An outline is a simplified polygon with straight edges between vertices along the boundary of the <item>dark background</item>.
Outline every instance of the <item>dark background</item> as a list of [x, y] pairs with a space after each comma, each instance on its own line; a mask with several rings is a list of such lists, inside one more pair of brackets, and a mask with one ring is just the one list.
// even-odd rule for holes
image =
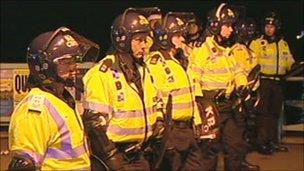
[[[219, 1], [150, 1], [146, 0], [138, 1], [82, 1], [51, 1], [47, 2], [37, 1], [15, 1], [1, 0], [1, 62], [26, 62], [25, 57], [25, 51], [27, 46], [33, 38], [41, 33], [56, 29], [61, 26], [66, 26], [78, 33], [98, 43], [101, 47], [100, 60], [110, 46], [110, 26], [115, 17], [121, 13], [128, 7], [145, 7], [158, 6], [163, 12], [174, 11], [191, 11], [198, 15], [205, 26], [206, 20], [206, 15], [208, 11], [218, 5]], [[271, 10], [277, 11], [280, 15], [283, 25], [282, 27], [285, 38], [289, 43], [292, 51], [296, 60], [304, 60], [303, 53], [303, 38], [297, 41], [296, 37], [303, 29], [303, 1], [231, 1], [230, 3], [234, 5], [243, 5], [246, 9], [246, 16], [255, 18], [257, 22], [261, 21], [265, 13]]]

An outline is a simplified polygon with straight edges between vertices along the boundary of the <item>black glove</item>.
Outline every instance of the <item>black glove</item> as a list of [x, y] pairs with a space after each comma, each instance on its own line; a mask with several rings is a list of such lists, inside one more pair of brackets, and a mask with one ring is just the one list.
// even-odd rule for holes
[[8, 170], [17, 170], [30, 171], [34, 171], [39, 169], [37, 167], [36, 169], [35, 163], [33, 159], [29, 157], [20, 155], [16, 154], [18, 155], [13, 156], [11, 162], [9, 163]]
[[239, 86], [241, 87], [237, 88], [236, 92], [236, 96], [240, 98], [244, 98], [247, 97], [250, 92], [250, 90], [245, 86]]
[[124, 160], [122, 154], [118, 152], [116, 148], [115, 148], [108, 153], [108, 157], [107, 161], [106, 161], [109, 167], [109, 169], [114, 171], [116, 170], [120, 170], [118, 171], [124, 170], [123, 168], [123, 164]]
[[104, 161], [105, 160], [110, 170], [122, 170], [123, 168], [123, 158], [116, 148], [113, 142], [107, 137], [106, 132], [107, 115], [105, 114], [89, 110], [85, 110], [83, 116], [82, 114], [82, 119], [84, 124], [85, 130], [89, 139], [91, 151], [92, 155], [93, 155]]
[[164, 122], [163, 120], [158, 118], [156, 122], [153, 126], [153, 130], [152, 137], [155, 138], [159, 139], [163, 137], [164, 129], [165, 129]]

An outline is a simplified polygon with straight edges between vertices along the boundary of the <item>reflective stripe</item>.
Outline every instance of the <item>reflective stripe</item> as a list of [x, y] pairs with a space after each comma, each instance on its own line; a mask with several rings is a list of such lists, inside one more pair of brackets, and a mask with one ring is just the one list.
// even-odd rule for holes
[[84, 102], [83, 105], [85, 109], [88, 109], [100, 112], [100, 113], [104, 113], [111, 114], [113, 112], [113, 108], [111, 106], [107, 105], [101, 104], [90, 102]]
[[[126, 135], [130, 136], [135, 135], [144, 135], [145, 133], [145, 127], [135, 128], [122, 128], [118, 126], [114, 125], [111, 125], [111, 123], [108, 127], [107, 132], [121, 136], [125, 135], [126, 137]], [[148, 132], [153, 130], [151, 125], [148, 125]]]
[[49, 148], [48, 149], [46, 153], [46, 158], [66, 159], [75, 158], [79, 157], [80, 156], [86, 152], [84, 145], [83, 143], [81, 146], [74, 148], [72, 148], [71, 137], [70, 132], [64, 120], [55, 108], [49, 101], [45, 100], [44, 103], [47, 106], [52, 117], [55, 121], [59, 131], [61, 140], [61, 149]]
[[176, 103], [172, 104], [173, 106], [173, 110], [188, 109], [192, 108], [193, 104], [192, 100], [191, 102], [183, 103]]
[[219, 82], [203, 81], [201, 81], [202, 86], [205, 87], [212, 87], [221, 88], [225, 88], [229, 85], [228, 84], [227, 82], [223, 83]]
[[14, 154], [24, 156], [27, 158], [29, 158], [29, 157], [33, 159], [36, 165], [41, 166], [43, 162], [44, 158], [43, 155], [40, 154], [32, 151], [24, 150], [19, 150], [21, 151], [17, 150], [19, 151], [13, 151], [13, 156]]
[[[261, 67], [262, 72], [263, 71], [267, 70], [268, 71], [274, 71], [275, 73], [276, 69], [276, 65], [272, 65], [262, 64]], [[279, 67], [279, 73], [281, 74], [285, 74], [286, 70], [286, 68], [284, 67]], [[280, 66], [282, 66], [281, 64]]]
[[191, 66], [192, 70], [193, 71], [197, 73], [202, 74], [203, 72], [202, 68], [195, 66]]
[[[60, 149], [52, 148], [48, 148], [46, 158], [50, 158], [63, 159], [67, 159], [76, 158], [84, 154], [86, 151], [83, 145], [77, 147], [72, 150], [69, 150], [69, 147], [67, 147]], [[65, 149], [66, 148], [68, 149]]]
[[[134, 118], [143, 118], [144, 114], [143, 110], [134, 110], [130, 111], [118, 111], [113, 113], [113, 116], [116, 118], [124, 119], [129, 118], [129, 119]], [[146, 111], [148, 116], [156, 112], [154, 110], [153, 112], [153, 107], [149, 107], [151, 108], [146, 108]]]
[[237, 64], [230, 68], [231, 71], [236, 72], [242, 72], [241, 66], [237, 63]]
[[216, 69], [208, 70], [204, 70], [204, 74], [225, 74], [230, 72], [225, 68], [218, 68]]
[[273, 65], [261, 64], [262, 68], [265, 69], [271, 70], [276, 69], [276, 64]]

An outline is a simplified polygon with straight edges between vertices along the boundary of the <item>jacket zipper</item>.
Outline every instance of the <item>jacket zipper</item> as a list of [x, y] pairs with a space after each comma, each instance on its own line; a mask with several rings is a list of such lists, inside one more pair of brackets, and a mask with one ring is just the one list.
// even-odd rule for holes
[[276, 65], [276, 75], [279, 75], [279, 49], [277, 41], [276, 43], [276, 58], [277, 56], [276, 60], [277, 58]]

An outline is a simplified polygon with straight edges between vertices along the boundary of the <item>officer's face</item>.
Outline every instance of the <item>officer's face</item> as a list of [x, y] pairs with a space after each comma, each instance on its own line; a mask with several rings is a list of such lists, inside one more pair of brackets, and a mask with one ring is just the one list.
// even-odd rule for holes
[[267, 24], [266, 26], [265, 24], [265, 33], [267, 36], [271, 36], [270, 37], [275, 35], [276, 27], [275, 26], [271, 24]]
[[223, 24], [221, 27], [221, 32], [220, 33], [222, 37], [227, 39], [230, 38], [231, 34], [232, 36], [233, 28], [231, 24]]
[[173, 45], [174, 45], [176, 49], [181, 48], [185, 47], [184, 46], [185, 39], [184, 38], [182, 35], [174, 35], [176, 36], [172, 36], [172, 40], [171, 40]]
[[74, 79], [76, 76], [77, 67], [78, 67], [76, 63], [75, 58], [69, 55], [66, 55], [62, 57], [64, 58], [58, 58], [60, 59], [53, 61], [57, 64], [57, 68], [58, 76], [59, 76], [65, 80], [74, 80]]
[[192, 22], [189, 26], [189, 31], [188, 29], [189, 33], [190, 34], [196, 34], [199, 30], [198, 25], [197, 25], [193, 23]]
[[144, 33], [137, 33], [139, 34], [135, 34], [132, 38], [131, 43], [131, 49], [134, 57], [137, 58], [144, 58], [142, 57], [146, 56], [147, 48], [147, 40], [146, 42], [148, 34]]

